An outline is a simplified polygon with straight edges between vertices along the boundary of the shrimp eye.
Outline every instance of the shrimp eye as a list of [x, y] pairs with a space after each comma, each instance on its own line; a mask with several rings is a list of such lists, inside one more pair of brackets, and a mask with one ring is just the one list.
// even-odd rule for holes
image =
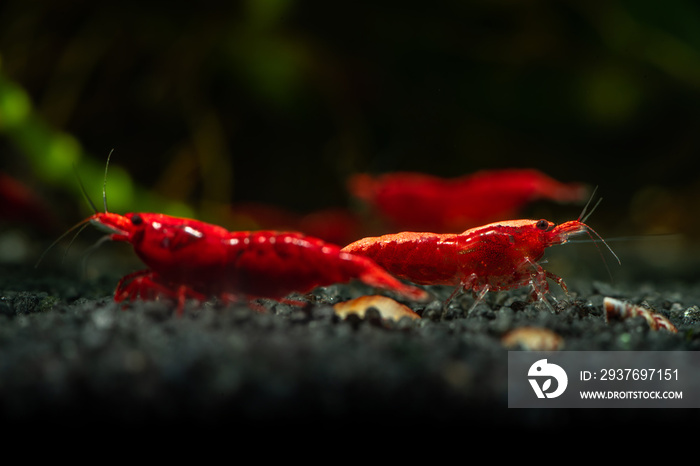
[[544, 231], [548, 230], [549, 226], [549, 222], [546, 220], [542, 219], [537, 222], [536, 225], [537, 228]]
[[143, 219], [142, 218], [139, 214], [135, 214], [131, 217], [131, 221], [133, 225], [140, 225], [143, 223]]

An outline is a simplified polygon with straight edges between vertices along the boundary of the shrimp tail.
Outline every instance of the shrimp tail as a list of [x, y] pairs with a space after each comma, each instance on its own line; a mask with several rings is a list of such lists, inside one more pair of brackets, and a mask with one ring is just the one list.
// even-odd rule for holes
[[378, 265], [372, 260], [366, 257], [353, 255], [348, 253], [344, 253], [351, 258], [351, 262], [356, 267], [360, 268], [358, 275], [359, 280], [368, 285], [380, 288], [392, 290], [409, 299], [415, 301], [424, 302], [429, 299], [429, 293], [423, 289], [404, 283], [395, 277]]

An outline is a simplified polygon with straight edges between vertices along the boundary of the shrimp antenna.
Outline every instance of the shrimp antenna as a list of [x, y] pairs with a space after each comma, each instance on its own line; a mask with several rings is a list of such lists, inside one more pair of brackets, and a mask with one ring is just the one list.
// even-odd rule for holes
[[[606, 243], [621, 241], [644, 240], [656, 240], [666, 238], [683, 238], [682, 234], [678, 233], [669, 233], [665, 234], [656, 234], [637, 236], [623, 236], [608, 238], [604, 239]], [[603, 242], [599, 239], [590, 238], [588, 239], [575, 239], [569, 240], [569, 243]]]
[[[603, 238], [594, 230], [586, 225], [587, 220], [600, 204], [603, 199], [602, 197], [596, 202], [590, 212], [586, 213], [587, 210], [596, 193], [598, 186], [596, 186], [591, 194], [590, 198], [584, 207], [580, 215], [578, 221], [584, 225], [591, 239], [597, 247], [596, 240], [592, 237], [591, 232], [603, 243], [620, 265], [622, 264], [619, 258]], [[609, 275], [612, 277], [610, 270], [607, 265], [603, 257], [604, 263]]]
[[[587, 214], [586, 212], [596, 192], [598, 187], [596, 186], [593, 191], [587, 203], [584, 207], [579, 217], [579, 221], [585, 225], [587, 220], [601, 203], [603, 199], [602, 197], [598, 200], [591, 210]], [[600, 242], [602, 242], [615, 258], [620, 265], [621, 261], [611, 248], [601, 236], [594, 230], [586, 225], [588, 231], [592, 231], [598, 238]], [[592, 237], [593, 242], [595, 243], [595, 241]]]
[[[78, 230], [70, 242], [63, 256], [63, 260], [66, 257], [68, 250], [78, 236], [89, 223], [90, 219], [88, 218], [71, 227], [48, 246], [41, 255], [35, 264], [34, 268], [37, 268], [48, 252], [50, 250], [70, 233], [77, 229]], [[83, 196], [92, 209], [96, 214], [99, 213], [94, 203], [91, 199], [78, 173], [75, 165], [73, 165], [74, 171]], [[103, 183], [103, 201], [105, 212], [107, 212], [106, 191], [106, 183], [109, 161], [114, 149], [112, 149], [108, 155]]]
[[[69, 234], [75, 230], [78, 229], [78, 230], [70, 242], [63, 255], [63, 260], [64, 260], [70, 247], [78, 236], [88, 224], [89, 218], [78, 223], [70, 228], [50, 244], [43, 252], [33, 267], [38, 268], [43, 259], [52, 248]], [[78, 173], [77, 168], [74, 163], [73, 167], [74, 172], [84, 198], [95, 213], [99, 213], [94, 203], [90, 197]]]
[[598, 188], [598, 185], [593, 190], [589, 199], [579, 216], [579, 222], [585, 223], [590, 216], [595, 210], [603, 199], [602, 197], [599, 199], [588, 214], [585, 214], [590, 204], [593, 199]]
[[580, 221], [584, 224], [587, 220], [596, 209], [601, 202], [602, 202], [603, 198], [601, 197], [596, 203], [589, 213], [585, 215], [585, 217]]
[[[84, 276], [87, 269], [87, 261], [90, 255], [99, 248], [102, 244], [110, 239], [110, 235], [106, 235], [102, 237], [96, 242], [92, 245], [85, 251], [82, 263], [82, 272]], [[84, 227], [88, 226], [86, 224]]]
[[75, 165], [73, 165], [73, 168], [83, 196], [87, 203], [91, 206], [92, 210], [96, 213], [98, 213], [98, 211], [95, 205], [89, 196], [85, 187], [77, 171], [77, 169]]
[[[589, 227], [587, 227], [587, 231], [592, 232], [593, 232], [594, 235], [598, 237], [599, 241], [603, 243], [610, 252], [621, 266], [621, 262], [619, 258], [614, 252], [610, 246], [607, 243], [596, 231]], [[591, 236], [591, 239], [596, 245], [597, 241], [593, 238]], [[598, 205], [597, 203], [596, 206]], [[607, 264], [606, 267], [607, 269]]]
[[64, 253], [64, 260], [68, 250], [77, 237], [83, 230], [89, 224], [90, 218], [87, 219], [83, 220], [70, 228], [55, 240], [46, 248], [37, 261], [34, 266], [34, 268], [38, 268], [39, 265], [48, 252], [50, 250], [70, 233], [77, 229], [79, 229], [71, 240], [68, 247]]
[[106, 192], [107, 174], [110, 160], [111, 156], [114, 151], [114, 149], [113, 149], [109, 152], [105, 167], [105, 170], [103, 184], [103, 196], [104, 212], [107, 213], [108, 211], [107, 207]]

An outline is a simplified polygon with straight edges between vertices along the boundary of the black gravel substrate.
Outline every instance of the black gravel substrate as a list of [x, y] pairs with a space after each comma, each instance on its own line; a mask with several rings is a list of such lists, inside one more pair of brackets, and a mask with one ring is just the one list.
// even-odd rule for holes
[[[541, 426], [606, 418], [632, 419], [636, 416], [674, 418], [689, 414], [683, 410], [515, 410], [507, 408], [507, 350], [500, 340], [507, 331], [526, 325], [550, 329], [564, 338], [563, 350], [700, 350], [700, 287], [681, 281], [660, 286], [645, 282], [632, 287], [595, 281], [573, 284], [569, 303], [562, 302], [557, 314], [527, 302], [526, 289], [492, 294], [466, 318], [472, 298], [465, 294], [444, 317], [440, 306], [450, 290], [434, 287], [435, 301], [421, 307], [407, 302], [423, 317], [419, 320], [384, 321], [371, 312], [364, 318], [339, 319], [330, 304], [377, 291], [360, 284], [337, 285], [316, 290], [310, 297], [312, 304], [302, 309], [265, 301], [266, 313], [257, 312], [244, 305], [188, 304], [183, 317], [177, 319], [170, 304], [162, 302], [136, 302], [123, 309], [110, 299], [117, 277], [84, 280], [59, 270], [5, 264], [0, 275], [0, 406], [5, 422], [113, 423], [184, 423], [191, 425], [323, 421], [369, 425], [410, 422], [478, 428], [489, 426]], [[606, 323], [602, 309], [604, 295], [646, 303], [671, 320], [679, 332], [652, 331], [642, 318]]]

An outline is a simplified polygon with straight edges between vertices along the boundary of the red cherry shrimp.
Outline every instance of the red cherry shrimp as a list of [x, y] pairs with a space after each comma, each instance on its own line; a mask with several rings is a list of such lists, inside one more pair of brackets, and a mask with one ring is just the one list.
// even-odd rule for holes
[[297, 232], [264, 230], [260, 231], [230, 231], [220, 226], [196, 220], [157, 213], [129, 213], [122, 215], [108, 212], [106, 197], [106, 166], [103, 190], [104, 212], [98, 212], [91, 203], [95, 213], [75, 226], [70, 231], [91, 224], [107, 231], [109, 240], [128, 242], [148, 268], [129, 274], [120, 280], [114, 294], [115, 301], [167, 298], [177, 300], [177, 313], [181, 315], [186, 298], [201, 301], [214, 296], [225, 302], [233, 302], [243, 297], [249, 300], [260, 298], [283, 300], [292, 292], [305, 293], [317, 287], [358, 280], [368, 285], [392, 291], [410, 300], [423, 301], [428, 297], [427, 291], [402, 282], [384, 270], [369, 258], [342, 251], [339, 246]]
[[567, 243], [572, 236], [586, 233], [593, 239], [594, 234], [608, 248], [619, 263], [619, 259], [599, 234], [585, 223], [602, 199], [600, 199], [587, 216], [586, 212], [590, 199], [576, 220], [568, 221], [558, 225], [545, 219], [533, 220], [526, 219], [501, 221], [470, 229], [460, 234], [446, 234], [405, 232], [361, 239], [345, 247], [343, 251], [368, 257], [397, 277], [422, 285], [442, 285], [455, 286], [455, 290], [445, 302], [444, 309], [460, 290], [473, 292], [475, 299], [469, 314], [489, 291], [498, 291], [530, 286], [532, 299], [543, 302], [552, 309], [546, 298], [549, 292], [548, 279], [554, 280], [568, 295], [568, 288], [562, 278], [544, 269], [540, 263], [546, 248]]

